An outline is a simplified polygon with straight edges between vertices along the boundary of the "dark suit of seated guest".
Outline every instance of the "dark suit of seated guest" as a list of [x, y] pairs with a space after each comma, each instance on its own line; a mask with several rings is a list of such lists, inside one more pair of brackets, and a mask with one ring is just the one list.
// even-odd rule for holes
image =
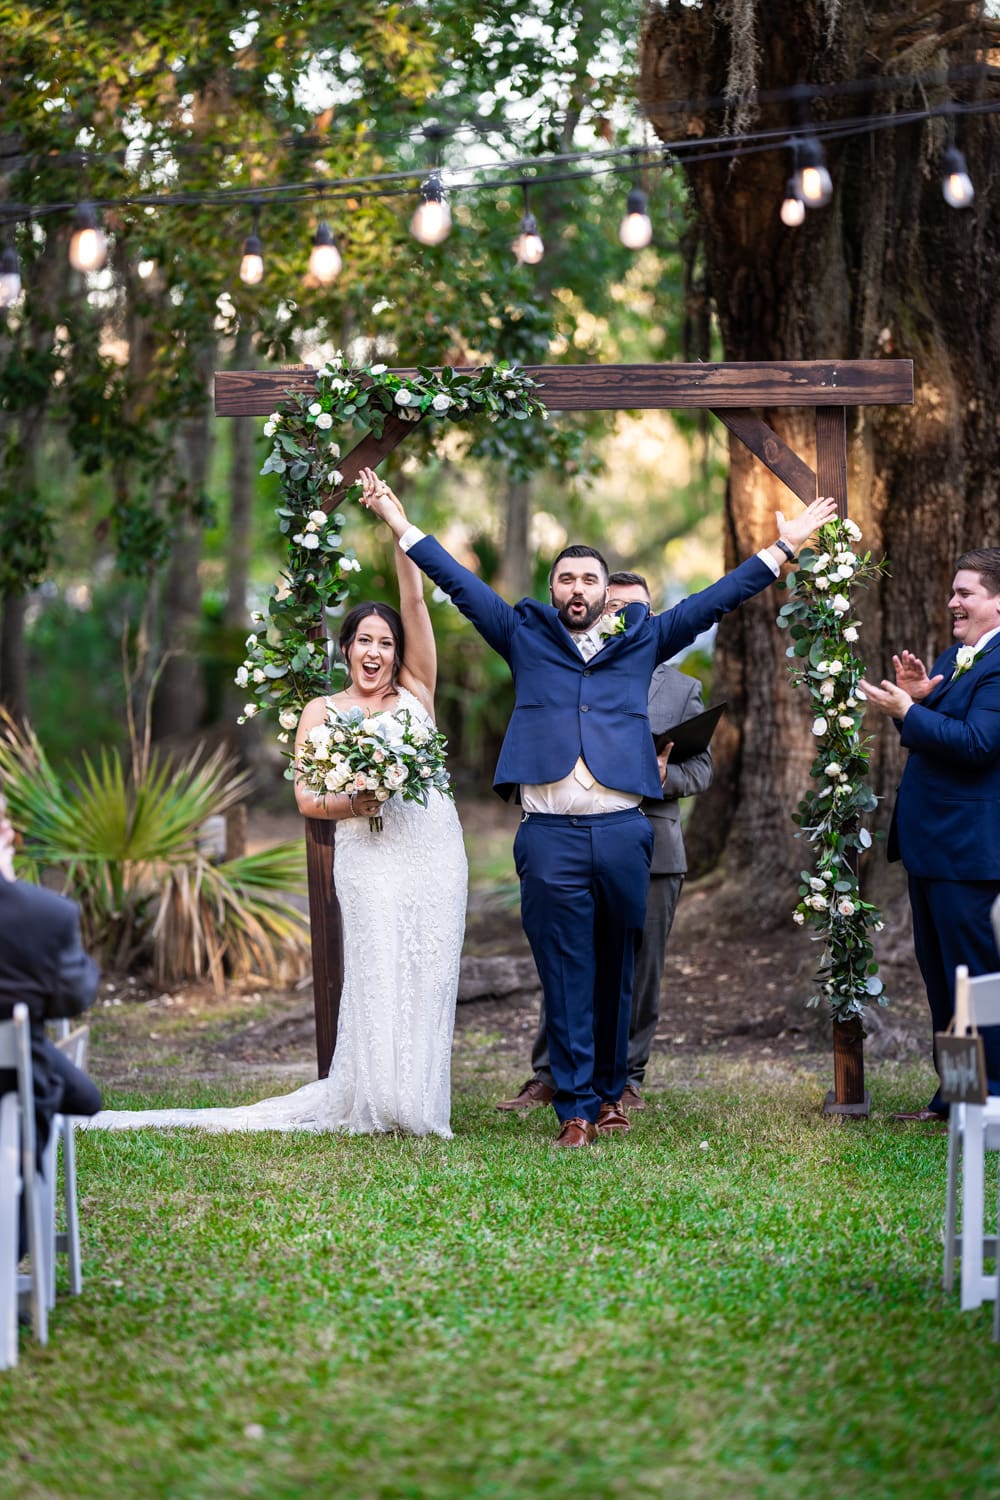
[[[81, 945], [78, 910], [73, 902], [49, 890], [15, 879], [13, 864], [14, 834], [8, 819], [5, 800], [0, 795], [0, 1021], [10, 1020], [16, 1003], [23, 1001], [29, 1008], [34, 1091], [39, 1155], [46, 1147], [54, 1115], [94, 1115], [102, 1108], [99, 1088], [57, 1048], [46, 1033], [45, 1020], [65, 1019], [81, 1014], [95, 1002], [100, 971]], [[17, 1089], [16, 1071], [0, 1068], [0, 1095]]]

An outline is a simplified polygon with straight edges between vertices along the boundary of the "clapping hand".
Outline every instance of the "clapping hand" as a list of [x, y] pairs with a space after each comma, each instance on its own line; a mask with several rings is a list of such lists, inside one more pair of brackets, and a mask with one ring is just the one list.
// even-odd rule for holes
[[775, 513], [779, 536], [790, 545], [795, 553], [800, 549], [818, 527], [835, 518], [837, 511], [837, 505], [834, 497], [818, 497], [797, 516], [787, 519], [779, 509]]
[[932, 678], [928, 677], [925, 664], [911, 652], [904, 650], [899, 656], [894, 655], [892, 659], [895, 675], [896, 685], [910, 696], [911, 700], [919, 702], [928, 696], [943, 680], [943, 674], [938, 674]]

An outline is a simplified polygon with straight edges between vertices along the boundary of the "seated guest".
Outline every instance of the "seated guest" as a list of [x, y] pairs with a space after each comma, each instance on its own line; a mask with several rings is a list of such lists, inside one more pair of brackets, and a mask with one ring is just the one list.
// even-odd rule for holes
[[[23, 1001], [29, 1008], [36, 1120], [39, 1157], [46, 1146], [55, 1114], [94, 1115], [101, 1109], [101, 1093], [91, 1079], [64, 1056], [47, 1035], [45, 1021], [73, 1017], [88, 1009], [96, 998], [99, 976], [97, 966], [82, 948], [77, 907], [72, 901], [45, 888], [15, 879], [13, 858], [15, 841], [4, 797], [0, 793], [0, 1020], [10, 1020], [16, 1003]], [[0, 1068], [0, 1094], [17, 1091], [16, 1071]]]

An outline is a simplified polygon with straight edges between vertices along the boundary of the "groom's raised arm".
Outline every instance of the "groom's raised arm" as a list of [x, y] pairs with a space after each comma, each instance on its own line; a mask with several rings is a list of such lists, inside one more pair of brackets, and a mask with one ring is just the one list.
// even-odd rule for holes
[[440, 587], [495, 651], [509, 661], [511, 638], [517, 619], [515, 610], [475, 574], [461, 564], [434, 538], [426, 535], [410, 524], [398, 499], [371, 470], [363, 470], [361, 476], [363, 487], [362, 504], [375, 513], [389, 525], [403, 550], [418, 567]]
[[738, 566], [713, 585], [689, 597], [673, 608], [654, 618], [658, 634], [657, 660], [662, 662], [694, 641], [697, 635], [775, 581], [784, 562], [792, 559], [817, 528], [836, 516], [836, 503], [831, 497], [821, 497], [814, 501], [797, 516], [787, 520], [781, 511], [776, 512], [778, 540]]

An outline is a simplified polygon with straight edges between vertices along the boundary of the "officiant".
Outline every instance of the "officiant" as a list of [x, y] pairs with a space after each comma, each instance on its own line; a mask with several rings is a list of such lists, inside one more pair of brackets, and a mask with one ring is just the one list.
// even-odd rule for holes
[[[707, 790], [712, 780], [712, 759], [710, 747], [678, 759], [671, 759], [672, 744], [666, 743], [657, 755], [662, 787], [662, 798], [645, 797], [639, 805], [652, 826], [654, 840], [644, 925], [635, 960], [627, 1055], [627, 1083], [621, 1101], [623, 1112], [644, 1108], [642, 1088], [660, 1013], [661, 984], [667, 945], [687, 869], [679, 800]], [[704, 708], [700, 681], [664, 662], [654, 670], [648, 690], [648, 714], [654, 737], [701, 715]], [[550, 1063], [543, 998], [531, 1056], [532, 1075], [515, 1096], [497, 1103], [500, 1111], [523, 1111], [551, 1103], [556, 1091]], [[640, 573], [620, 571], [609, 575], [605, 612], [616, 614], [632, 603], [642, 604], [652, 613], [652, 601], [647, 581]]]

